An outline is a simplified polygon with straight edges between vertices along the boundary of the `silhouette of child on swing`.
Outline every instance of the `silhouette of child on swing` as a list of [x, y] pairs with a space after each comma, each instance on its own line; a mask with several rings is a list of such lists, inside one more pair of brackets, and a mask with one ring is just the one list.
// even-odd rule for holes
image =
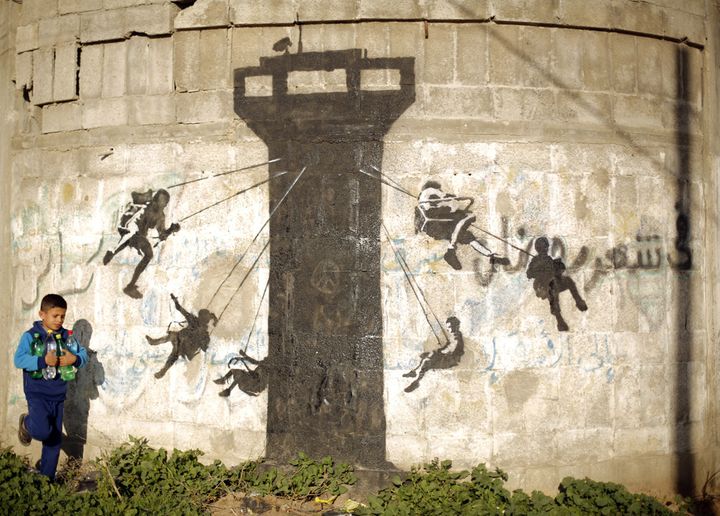
[[565, 275], [566, 267], [560, 258], [553, 259], [548, 253], [549, 247], [549, 242], [547, 238], [541, 237], [535, 240], [535, 250], [539, 253], [530, 260], [526, 274], [529, 279], [533, 279], [533, 286], [536, 296], [541, 299], [547, 299], [550, 305], [551, 314], [556, 318], [558, 331], [568, 331], [569, 327], [562, 316], [559, 301], [559, 296], [562, 291], [569, 290], [579, 311], [585, 311], [589, 308], [580, 295], [574, 281]]
[[[238, 362], [242, 362], [246, 370], [238, 369], [231, 369], [223, 376], [212, 381], [217, 384], [222, 385], [232, 378], [230, 386], [220, 392], [219, 396], [224, 397], [228, 397], [235, 386], [250, 396], [256, 396], [264, 390], [268, 386], [269, 380], [269, 372], [266, 363], [267, 358], [259, 361], [252, 358], [244, 350], [239, 350], [241, 357], [233, 357], [228, 362], [228, 368]], [[255, 369], [251, 370], [247, 365], [247, 363], [255, 365]]]
[[461, 270], [462, 266], [457, 257], [456, 250], [457, 244], [466, 244], [482, 255], [490, 259], [491, 264], [509, 264], [508, 258], [500, 257], [493, 252], [469, 230], [470, 225], [477, 219], [469, 209], [475, 200], [471, 197], [459, 197], [442, 191], [440, 183], [433, 181], [427, 181], [422, 188], [415, 211], [415, 227], [416, 233], [423, 232], [437, 240], [449, 240], [449, 244], [444, 256], [445, 261], [456, 270]]
[[[451, 316], [446, 319], [446, 327], [449, 333], [446, 343], [441, 347], [431, 352], [425, 352], [420, 355], [421, 362], [414, 369], [402, 375], [405, 378], [417, 378], [405, 388], [405, 392], [413, 392], [419, 385], [421, 380], [429, 370], [438, 369], [448, 369], [458, 365], [464, 353], [464, 343], [463, 336], [459, 328], [461, 323], [455, 316]], [[419, 373], [415, 372], [419, 369]]]
[[138, 289], [136, 283], [153, 257], [153, 248], [148, 238], [148, 232], [152, 229], [157, 230], [159, 241], [163, 241], [180, 229], [179, 224], [173, 223], [166, 229], [165, 224], [165, 215], [164, 210], [170, 199], [169, 193], [163, 188], [153, 194], [152, 190], [131, 193], [132, 202], [128, 203], [118, 225], [120, 239], [114, 249], [107, 251], [103, 258], [103, 265], [108, 265], [111, 260], [126, 247], [130, 247], [134, 249], [142, 256], [141, 261], [136, 266], [130, 281], [123, 289], [123, 293], [138, 300], [144, 296]]
[[196, 316], [189, 312], [180, 305], [175, 294], [170, 294], [176, 308], [185, 318], [188, 326], [179, 331], [169, 331], [164, 337], [152, 338], [146, 334], [146, 339], [150, 345], [156, 345], [167, 342], [172, 342], [172, 350], [163, 368], [154, 374], [155, 378], [159, 379], [163, 377], [169, 369], [177, 360], [181, 356], [188, 360], [192, 360], [200, 351], [207, 352], [210, 340], [209, 323], [217, 324], [218, 320], [215, 314], [206, 309], [201, 309]]

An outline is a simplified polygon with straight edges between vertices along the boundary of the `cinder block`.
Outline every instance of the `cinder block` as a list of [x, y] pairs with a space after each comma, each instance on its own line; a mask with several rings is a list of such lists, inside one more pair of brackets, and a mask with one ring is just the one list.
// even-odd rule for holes
[[233, 95], [231, 90], [217, 90], [215, 91], [209, 91], [189, 93], [185, 93], [177, 96], [177, 118], [179, 123], [201, 123], [228, 120], [233, 116]]
[[36, 105], [42, 105], [53, 101], [53, 81], [54, 51], [51, 49], [41, 49], [33, 52], [33, 79], [32, 102]]
[[232, 75], [229, 66], [229, 31], [226, 29], [211, 29], [200, 31], [199, 75], [198, 82], [200, 89], [222, 89], [230, 87]]
[[669, 407], [667, 403], [671, 393], [670, 384], [667, 380], [672, 373], [666, 365], [652, 366], [637, 364], [633, 366], [622, 366], [615, 369], [615, 420], [616, 429], [632, 429], [665, 425], [672, 419], [668, 411]]
[[552, 118], [556, 110], [555, 100], [553, 92], [549, 90], [544, 90], [524, 88], [520, 89], [496, 88], [494, 92], [494, 113], [497, 120], [507, 121], [530, 120], [548, 120]]
[[43, 106], [42, 111], [42, 133], [48, 133], [77, 130], [81, 128], [81, 108], [78, 102], [68, 102], [64, 103]]
[[44, 18], [51, 18], [57, 16], [58, 10], [57, 0], [24, 0], [20, 12], [20, 16], [19, 25], [26, 25], [28, 24]]
[[488, 58], [487, 30], [485, 25], [457, 25], [456, 72], [456, 78], [459, 83], [470, 85], [485, 85], [487, 80], [488, 64], [487, 60]]
[[559, 4], [560, 0], [491, 0], [491, 14], [498, 20], [528, 21], [530, 19], [535, 22], [556, 23], [559, 21]]
[[84, 101], [82, 108], [82, 127], [87, 129], [110, 126], [127, 125], [128, 119], [127, 98], [106, 98], [101, 99], [91, 99]]
[[81, 48], [80, 63], [80, 94], [81, 98], [95, 98], [101, 96], [102, 88], [103, 64], [103, 54], [104, 44], [85, 46]]
[[369, 57], [384, 57], [388, 55], [389, 31], [388, 23], [365, 23], [356, 27], [356, 41], [357, 47], [366, 51]]
[[391, 57], [415, 57], [416, 60], [422, 59], [422, 46], [421, 41], [424, 37], [423, 23], [413, 22], [415, 23], [400, 23], [393, 26], [389, 33], [389, 51], [388, 55]]
[[139, 33], [156, 36], [170, 34], [173, 30], [173, 21], [179, 9], [175, 4], [169, 3], [154, 5], [141, 5], [127, 8], [126, 13], [126, 31]]
[[465, 20], [485, 20], [490, 18], [492, 14], [490, 0], [466, 0], [453, 2], [449, 1], [433, 2], [429, 2], [422, 6], [424, 17], [431, 20], [441, 20], [445, 19], [456, 20], [460, 19]]
[[330, 9], [327, 0], [301, 0], [297, 6], [297, 13], [300, 20], [354, 20], [358, 18], [359, 6], [359, 0], [345, 0], [332, 2]]
[[641, 4], [634, 2], [627, 2], [623, 0], [613, 0], [614, 4], [613, 15], [613, 27], [643, 33], [659, 35], [664, 34], [665, 28], [665, 13], [663, 9], [648, 3]]
[[696, 15], [685, 13], [679, 13], [676, 11], [672, 11], [666, 15], [666, 34], [674, 38], [680, 39], [685, 38], [694, 43], [705, 44], [706, 37], [705, 32], [704, 15]]
[[129, 125], [174, 124], [176, 121], [175, 103], [173, 95], [153, 95], [151, 96], [138, 96], [129, 98]]
[[167, 38], [153, 38], [149, 39], [148, 68], [148, 94], [161, 94], [173, 92], [173, 39], [169, 37]]
[[175, 34], [173, 38], [174, 46], [174, 68], [175, 86], [178, 91], [196, 91], [198, 88], [200, 64], [200, 31], [180, 31]]
[[501, 433], [496, 431], [493, 435], [493, 452], [492, 463], [503, 469], [527, 466], [540, 463], [544, 464], [556, 462], [557, 454], [557, 444], [554, 432], [545, 432], [532, 434], [511, 432]]
[[34, 50], [38, 48], [38, 23], [32, 23], [32, 24], [21, 26], [17, 28], [15, 42], [16, 52], [24, 52]]
[[126, 14], [124, 9], [114, 9], [112, 10], [84, 13], [80, 15], [80, 39], [82, 43], [87, 43], [120, 39], [124, 38], [127, 32], [126, 23]]
[[432, 87], [428, 87], [425, 115], [432, 117], [451, 117], [484, 119], [489, 120], [493, 118], [493, 99], [491, 90], [483, 87]]
[[58, 0], [58, 9], [60, 14], [76, 13], [103, 9], [103, 4], [102, 0]]
[[54, 79], [53, 88], [53, 97], [55, 101], [65, 101], [72, 100], [77, 98], [77, 61], [78, 49], [75, 43], [72, 43], [56, 47], [55, 52]]
[[425, 13], [419, 2], [415, 0], [397, 0], [393, 2], [385, 2], [374, 0], [359, 0], [359, 10], [358, 8], [359, 17], [364, 18], [399, 19], [421, 19]]
[[149, 38], [138, 36], [134, 36], [127, 41], [127, 93], [131, 95], [144, 95], [147, 90], [148, 68], [148, 56]]
[[638, 79], [638, 94], [645, 94], [662, 95], [663, 91], [662, 68], [662, 63], [660, 55], [661, 50], [664, 46], [663, 42], [654, 39], [642, 38], [638, 38], [637, 43], [637, 50], [639, 58], [637, 75]]
[[560, 0], [558, 13], [560, 22], [566, 25], [607, 28], [612, 27], [613, 7], [613, 0], [597, 0], [590, 4], [585, 0]]
[[562, 88], [577, 89], [583, 86], [582, 75], [582, 62], [583, 56], [579, 49], [582, 48], [582, 42], [585, 35], [585, 31], [581, 31], [568, 29], [556, 29], [554, 33], [552, 49], [554, 56], [551, 69], [557, 86]]
[[636, 43], [636, 37], [619, 34], [613, 34], [609, 36], [610, 38], [610, 60], [612, 64], [612, 69], [613, 87], [616, 92], [633, 93], [636, 91], [637, 60]]
[[663, 115], [668, 111], [664, 107], [655, 100], [641, 97], [627, 96], [618, 96], [615, 101], [615, 109], [614, 118], [617, 123], [624, 126], [637, 128], [656, 129], [662, 129], [665, 124]]
[[612, 428], [601, 428], [597, 429], [561, 430], [557, 432], [558, 458], [559, 462], [563, 465], [584, 464], [596, 463], [599, 461], [611, 459], [613, 454], [613, 432]]
[[48, 19], [39, 20], [38, 41], [40, 47], [49, 47], [70, 42], [74, 42], [78, 39], [80, 30], [80, 19], [79, 15], [71, 14]]
[[607, 94], [601, 94], [589, 93], [581, 91], [558, 91], [556, 94], [556, 104], [557, 108], [554, 113], [548, 113], [548, 116], [553, 119], [565, 122], [570, 122], [586, 124], [594, 124], [606, 128], [612, 127], [613, 123], [613, 117], [611, 97]]
[[298, 7], [294, 0], [264, 0], [260, 3], [256, 0], [229, 0], [230, 10], [230, 20], [233, 25], [279, 23], [290, 23], [294, 22]]
[[230, 33], [232, 49], [230, 58], [232, 71], [240, 68], [259, 65], [259, 58], [263, 56], [273, 55], [276, 53], [272, 49], [273, 43], [285, 37], [289, 37], [293, 43], [292, 51], [296, 51], [298, 43], [298, 33], [297, 29], [289, 27], [242, 27], [240, 28], [233, 28]]
[[127, 63], [126, 59], [127, 53], [127, 42], [123, 41], [122, 42], [110, 43], [104, 44], [102, 75], [102, 97], [115, 97], [125, 95], [126, 91], [126, 84], [127, 76], [126, 71]]
[[174, 22], [175, 29], [226, 27], [229, 25], [229, 0], [199, 0], [191, 6], [184, 9], [175, 17]]
[[[520, 45], [517, 49], [510, 48], [509, 50], [514, 53], [523, 65], [518, 68], [519, 74], [522, 78], [522, 84], [537, 87], [565, 87], [563, 75], [553, 72], [552, 63], [554, 51], [552, 40], [553, 31], [543, 27], [520, 27]], [[559, 29], [553, 32], [557, 35], [564, 30]], [[576, 65], [576, 69], [580, 67]]]
[[30, 89], [32, 86], [33, 60], [33, 52], [26, 52], [22, 53], [16, 54], [15, 59], [15, 85], [17, 90]]
[[430, 84], [443, 84], [452, 83], [454, 79], [454, 71], [455, 65], [454, 61], [455, 51], [455, 32], [454, 27], [445, 24], [431, 27], [428, 39], [423, 39], [423, 45], [424, 53], [422, 66], [418, 71], [418, 82]]
[[520, 29], [516, 26], [500, 26], [492, 25], [488, 27], [489, 49], [488, 54], [490, 83], [498, 85], [514, 85], [520, 83], [519, 74], [521, 68], [528, 65], [522, 60], [518, 51], [520, 44]]
[[662, 95], [669, 98], [677, 98], [678, 86], [677, 51], [677, 45], [670, 42], [660, 42], [659, 49], [660, 74], [662, 79]]
[[611, 82], [610, 77], [610, 68], [609, 51], [608, 34], [601, 32], [583, 31], [580, 48], [580, 52], [582, 56], [582, 76], [584, 87], [589, 90], [602, 91], [609, 90]]

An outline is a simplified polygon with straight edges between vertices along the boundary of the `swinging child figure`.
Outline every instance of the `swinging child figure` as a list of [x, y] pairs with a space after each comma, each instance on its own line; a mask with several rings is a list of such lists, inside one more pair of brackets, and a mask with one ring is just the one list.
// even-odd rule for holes
[[146, 334], [146, 339], [150, 345], [156, 345], [167, 342], [172, 343], [172, 350], [164, 366], [153, 375], [158, 379], [163, 377], [169, 369], [177, 360], [181, 356], [188, 360], [192, 360], [200, 351], [207, 352], [210, 340], [209, 325], [211, 321], [215, 324], [219, 321], [215, 314], [206, 309], [201, 309], [197, 316], [189, 312], [180, 305], [175, 294], [170, 294], [176, 308], [185, 318], [188, 326], [179, 331], [169, 331], [164, 337], [153, 338]]
[[408, 378], [416, 378], [404, 390], [407, 392], [411, 392], [418, 388], [423, 377], [429, 370], [436, 369], [447, 369], [452, 368], [459, 364], [464, 352], [464, 341], [462, 333], [460, 331], [460, 321], [454, 316], [449, 316], [446, 321], [446, 327], [449, 333], [446, 343], [441, 347], [431, 352], [423, 352], [420, 356], [420, 363], [413, 369], [402, 376]]
[[462, 265], [457, 256], [456, 249], [458, 244], [468, 245], [474, 250], [483, 256], [488, 258], [491, 264], [508, 265], [509, 260], [494, 253], [477, 237], [470, 231], [470, 227], [477, 219], [470, 209], [474, 201], [473, 197], [460, 197], [443, 191], [440, 183], [433, 181], [427, 181], [422, 188], [415, 211], [415, 227], [416, 233], [422, 232], [435, 239], [449, 241], [444, 257], [445, 261], [455, 270], [462, 270]]
[[151, 189], [146, 192], [131, 192], [132, 202], [128, 204], [121, 218], [118, 228], [120, 239], [113, 250], [108, 250], [103, 258], [103, 264], [107, 265], [116, 255], [126, 247], [132, 247], [143, 257], [137, 265], [130, 281], [122, 290], [126, 295], [139, 300], [143, 295], [138, 289], [136, 283], [153, 257], [153, 248], [148, 239], [148, 230], [155, 229], [158, 233], [159, 241], [164, 241], [171, 234], [178, 231], [181, 227], [176, 222], [165, 228], [165, 215], [164, 210], [170, 199], [169, 193], [163, 188], [153, 194]]
[[588, 306], [581, 296], [574, 281], [569, 277], [565, 275], [566, 267], [560, 258], [553, 259], [549, 254], [549, 242], [547, 238], [541, 237], [536, 239], [534, 246], [538, 254], [531, 259], [526, 274], [528, 278], [533, 280], [533, 286], [536, 296], [541, 299], [547, 299], [550, 306], [551, 314], [555, 317], [558, 331], [568, 331], [569, 327], [562, 315], [560, 305], [560, 293], [569, 289], [578, 310], [587, 312]]

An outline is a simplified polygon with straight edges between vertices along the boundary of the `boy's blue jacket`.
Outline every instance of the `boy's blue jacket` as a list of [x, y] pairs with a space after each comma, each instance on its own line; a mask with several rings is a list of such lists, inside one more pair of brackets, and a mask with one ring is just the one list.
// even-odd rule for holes
[[[32, 378], [29, 373], [47, 367], [44, 357], [32, 356], [31, 349], [32, 336], [35, 332], [40, 334], [40, 339], [44, 342], [47, 335], [41, 321], [35, 321], [32, 327], [22, 334], [14, 358], [15, 367], [23, 369], [23, 385], [26, 398], [40, 398], [48, 400], [65, 400], [68, 383], [61, 379], [59, 373], [53, 380], [37, 379]], [[78, 357], [74, 365], [78, 368], [83, 367], [88, 361], [88, 355], [86, 349], [78, 344], [68, 346], [69, 351]], [[63, 340], [67, 341], [68, 334], [66, 328], [61, 328], [60, 332]]]

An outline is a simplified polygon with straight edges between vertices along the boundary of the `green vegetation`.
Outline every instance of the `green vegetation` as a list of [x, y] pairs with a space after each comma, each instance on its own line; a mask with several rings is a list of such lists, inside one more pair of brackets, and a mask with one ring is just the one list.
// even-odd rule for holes
[[451, 472], [451, 461], [435, 461], [420, 468], [413, 469], [407, 479], [394, 478], [392, 486], [369, 498], [367, 506], [358, 510], [355, 514], [372, 515], [391, 515], [395, 516], [425, 514], [490, 515], [511, 515], [548, 514], [557, 515], [656, 515], [673, 514], [670, 510], [657, 500], [646, 495], [629, 493], [623, 486], [616, 484], [566, 478], [560, 484], [558, 495], [554, 498], [537, 491], [527, 494], [521, 490], [511, 492], [503, 487], [508, 475], [501, 470], [489, 471], [483, 463], [471, 471]]
[[[246, 493], [256, 496], [272, 495], [293, 502], [319, 501], [327, 505], [356, 481], [353, 469], [345, 464], [337, 464], [329, 457], [316, 461], [301, 453], [286, 469], [268, 468], [257, 462], [247, 462], [229, 469], [218, 460], [206, 466], [197, 459], [202, 455], [199, 450], [169, 452], [149, 447], [146, 440], [131, 438], [130, 442], [122, 445], [90, 464], [97, 477], [97, 486], [93, 491], [76, 492], [77, 479], [72, 468], [66, 468], [65, 478], [56, 483], [49, 483], [45, 477], [30, 471], [26, 459], [19, 457], [9, 448], [0, 449], [0, 514], [29, 514], [68, 513], [105, 515], [174, 514], [207, 514], [214, 503], [229, 493]], [[508, 475], [498, 469], [491, 471], [481, 464], [471, 471], [451, 471], [451, 461], [435, 461], [420, 468], [414, 468], [405, 479], [394, 477], [391, 486], [368, 498], [366, 505], [352, 504], [353, 513], [358, 515], [485, 514], [523, 515], [530, 514], [582, 515], [591, 514], [671, 514], [670, 510], [655, 499], [641, 494], [631, 494], [622, 485], [567, 478], [563, 480], [554, 498], [536, 491], [528, 495], [519, 489], [512, 492], [503, 487]]]

